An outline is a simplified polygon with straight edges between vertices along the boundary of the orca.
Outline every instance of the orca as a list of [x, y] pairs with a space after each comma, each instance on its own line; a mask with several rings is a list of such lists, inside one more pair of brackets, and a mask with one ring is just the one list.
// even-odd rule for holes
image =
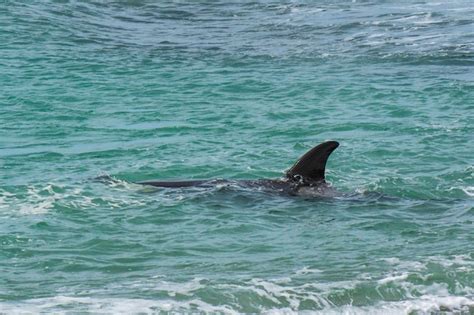
[[303, 155], [286, 173], [284, 178], [276, 179], [238, 180], [213, 179], [187, 180], [174, 181], [166, 180], [156, 180], [136, 182], [136, 184], [167, 188], [198, 187], [211, 187], [219, 185], [235, 185], [245, 187], [251, 187], [262, 188], [266, 190], [274, 190], [292, 195], [331, 196], [336, 196], [337, 192], [332, 187], [325, 179], [325, 170], [327, 161], [330, 155], [340, 144], [335, 141], [326, 141], [314, 147]]

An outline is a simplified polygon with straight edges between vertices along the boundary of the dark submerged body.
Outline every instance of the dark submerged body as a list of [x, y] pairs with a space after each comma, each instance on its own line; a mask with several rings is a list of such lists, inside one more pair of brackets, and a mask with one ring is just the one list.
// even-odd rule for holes
[[285, 193], [292, 195], [300, 194], [307, 195], [328, 195], [333, 196], [336, 192], [325, 182], [325, 168], [328, 157], [340, 144], [335, 141], [327, 141], [315, 147], [302, 156], [286, 174], [286, 178], [280, 179], [237, 180], [212, 179], [206, 180], [160, 181], [162, 180], [138, 182], [138, 184], [167, 188], [198, 187], [213, 187], [219, 185], [236, 185], [244, 187], [253, 187]]
[[288, 191], [289, 192], [295, 188], [291, 189], [290, 188], [295, 185], [286, 180], [261, 179], [255, 180], [236, 180], [214, 179], [208, 180], [194, 180], [172, 181], [152, 181], [138, 182], [138, 184], [148, 185], [157, 187], [170, 188], [195, 187], [213, 187], [219, 185], [235, 185], [245, 187], [261, 187], [270, 189], [275, 190]]

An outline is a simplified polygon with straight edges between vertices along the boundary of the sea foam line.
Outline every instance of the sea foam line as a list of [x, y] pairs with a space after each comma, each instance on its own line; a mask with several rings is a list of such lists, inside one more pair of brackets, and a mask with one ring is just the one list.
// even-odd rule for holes
[[[32, 299], [15, 302], [0, 302], [0, 312], [11, 314], [32, 314], [52, 312], [56, 314], [68, 314], [72, 312], [82, 312], [106, 314], [147, 314], [161, 312], [196, 312], [230, 314], [237, 314], [242, 313], [228, 305], [213, 305], [199, 299], [193, 299], [188, 301], [137, 299], [111, 297], [97, 298], [64, 296], [59, 296], [46, 298]], [[455, 313], [470, 313], [474, 311], [474, 300], [466, 297], [450, 296], [441, 297], [433, 295], [425, 295], [416, 299], [391, 302], [381, 302], [374, 305], [362, 306], [345, 305], [341, 306], [329, 306], [319, 310], [303, 309], [299, 310], [289, 307], [261, 309], [261, 314], [381, 314], [385, 315], [396, 314], [410, 314], [414, 312], [418, 314], [430, 314], [434, 312]]]

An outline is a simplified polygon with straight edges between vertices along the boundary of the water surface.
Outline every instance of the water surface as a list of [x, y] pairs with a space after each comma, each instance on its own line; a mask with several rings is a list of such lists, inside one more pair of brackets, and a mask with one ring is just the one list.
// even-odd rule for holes
[[[0, 12], [0, 312], [62, 313], [201, 312], [242, 313], [293, 313], [309, 311], [324, 313], [474, 313], [474, 8], [470, 0], [428, 1], [379, 1], [289, 1], [283, 2], [261, 1], [161, 1], [82, 2], [70, 1], [21, 2], [3, 1]], [[225, 185], [209, 189], [150, 189], [130, 183], [137, 180], [221, 178], [279, 178], [304, 151], [329, 138], [342, 143], [329, 160], [327, 179], [347, 196], [339, 198], [299, 198]], [[107, 185], [90, 179], [107, 173], [118, 181]]]

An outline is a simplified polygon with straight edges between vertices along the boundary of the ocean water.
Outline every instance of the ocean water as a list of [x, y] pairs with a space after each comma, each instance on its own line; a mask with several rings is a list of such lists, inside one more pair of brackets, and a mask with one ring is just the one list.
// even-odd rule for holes
[[[471, 0], [426, 1], [126, 1], [0, 1], [0, 313], [254, 313], [281, 314], [304, 313], [339, 314], [473, 314], [474, 308], [474, 8]], [[222, 178], [241, 179], [278, 178], [310, 147], [329, 139], [342, 143], [328, 161], [327, 178], [344, 196], [332, 198], [307, 198], [225, 185], [208, 188], [159, 189], [132, 184], [138, 180]], [[93, 180], [102, 174], [115, 179], [107, 183]]]

